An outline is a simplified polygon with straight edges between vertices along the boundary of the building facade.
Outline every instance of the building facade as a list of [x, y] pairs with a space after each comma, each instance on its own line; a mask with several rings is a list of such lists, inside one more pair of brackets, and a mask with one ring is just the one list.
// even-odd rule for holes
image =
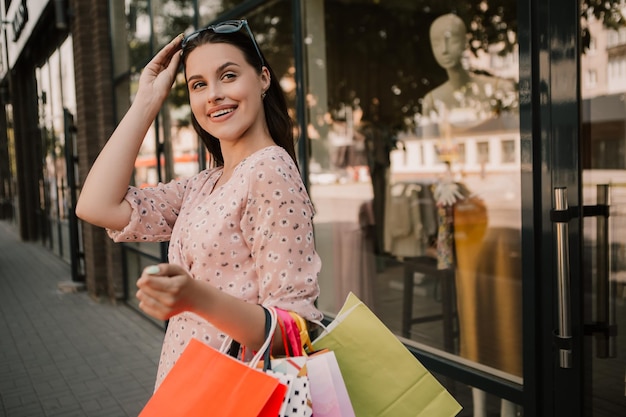
[[[323, 261], [318, 305], [331, 319], [351, 291], [360, 297], [461, 402], [464, 416], [611, 416], [626, 413], [626, 353], [625, 326], [626, 240], [623, 233], [626, 211], [626, 6], [622, 0], [606, 1], [603, 6], [557, 0], [542, 5], [526, 0], [446, 1], [298, 0], [3, 0], [0, 70], [0, 219], [12, 223], [23, 239], [40, 242], [71, 265], [71, 281], [84, 286], [91, 296], [135, 306], [134, 282], [144, 267], [167, 258], [167, 243], [114, 244], [103, 230], [76, 220], [73, 209], [82, 183], [93, 161], [133, 99], [141, 70], [157, 50], [174, 37], [222, 20], [245, 18], [279, 78], [297, 127], [299, 165], [317, 211], [315, 221], [316, 246]], [[181, 76], [145, 139], [135, 166], [133, 184], [142, 187], [194, 174], [212, 164], [191, 126], [185, 84]]]

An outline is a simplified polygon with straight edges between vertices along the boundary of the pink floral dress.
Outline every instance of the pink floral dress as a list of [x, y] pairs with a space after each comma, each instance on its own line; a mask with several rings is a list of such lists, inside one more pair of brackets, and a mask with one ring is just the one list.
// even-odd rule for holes
[[[296, 312], [308, 320], [319, 320], [323, 316], [313, 305], [319, 293], [318, 278], [321, 262], [314, 245], [312, 217], [314, 210], [297, 168], [285, 150], [278, 146], [271, 146], [258, 151], [245, 159], [237, 166], [231, 178], [223, 186], [213, 189], [222, 172], [221, 168], [205, 170], [191, 178], [142, 189], [129, 187], [126, 198], [133, 210], [129, 224], [121, 231], [107, 231], [114, 241], [169, 241], [169, 262], [183, 266], [194, 279], [205, 280], [221, 290], [248, 302], [277, 307]], [[165, 335], [156, 381], [158, 387], [192, 337], [218, 349], [225, 336], [205, 320], [190, 312], [185, 312], [171, 318]]]

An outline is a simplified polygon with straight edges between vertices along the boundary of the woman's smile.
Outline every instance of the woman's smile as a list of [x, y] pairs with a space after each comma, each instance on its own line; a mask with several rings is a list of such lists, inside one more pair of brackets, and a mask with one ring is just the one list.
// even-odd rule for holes
[[216, 119], [223, 118], [223, 116], [233, 113], [236, 109], [236, 107], [229, 107], [227, 108], [219, 109], [208, 114], [211, 119]]

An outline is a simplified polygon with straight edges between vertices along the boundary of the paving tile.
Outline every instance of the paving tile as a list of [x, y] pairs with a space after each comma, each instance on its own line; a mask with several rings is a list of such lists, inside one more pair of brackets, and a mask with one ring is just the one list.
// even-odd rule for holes
[[6, 223], [0, 221], [0, 337], [0, 417], [89, 417], [136, 416], [152, 393], [164, 331], [122, 303], [115, 305], [105, 302], [96, 302], [84, 293], [61, 293], [57, 285], [70, 277], [69, 265], [39, 244], [20, 241]]
[[6, 417], [38, 417], [45, 416], [45, 412], [40, 403], [31, 403], [33, 404], [21, 405], [17, 407], [6, 407], [4, 412]]

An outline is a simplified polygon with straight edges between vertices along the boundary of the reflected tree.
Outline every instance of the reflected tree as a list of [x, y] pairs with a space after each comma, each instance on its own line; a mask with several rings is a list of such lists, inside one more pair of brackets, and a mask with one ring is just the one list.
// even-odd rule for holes
[[597, 20], [602, 21], [605, 28], [616, 30], [626, 26], [626, 18], [624, 15], [625, 6], [623, 0], [586, 0], [581, 2], [581, 19], [583, 24], [581, 26], [581, 37], [583, 50], [587, 50], [590, 44], [591, 38], [590, 34], [586, 26], [587, 21], [593, 16]]
[[[375, 2], [358, 0], [350, 2], [329, 2], [325, 4], [326, 21], [328, 82], [332, 87], [329, 92], [329, 110], [333, 110], [356, 101], [363, 107], [364, 117], [375, 118], [389, 126], [401, 129], [412, 126], [415, 114], [421, 111], [421, 98], [430, 90], [446, 80], [446, 74], [436, 63], [430, 48], [428, 31], [432, 21], [441, 14], [455, 13], [465, 22], [468, 29], [469, 49], [476, 56], [481, 51], [503, 55], [513, 52], [518, 40], [517, 0], [471, 0], [467, 2], [422, 0], [411, 2]], [[615, 29], [626, 25], [622, 12], [623, 0], [586, 0], [581, 3], [582, 39], [583, 47], [588, 47], [590, 39], [584, 23], [593, 16], [603, 22], [605, 27]]]

